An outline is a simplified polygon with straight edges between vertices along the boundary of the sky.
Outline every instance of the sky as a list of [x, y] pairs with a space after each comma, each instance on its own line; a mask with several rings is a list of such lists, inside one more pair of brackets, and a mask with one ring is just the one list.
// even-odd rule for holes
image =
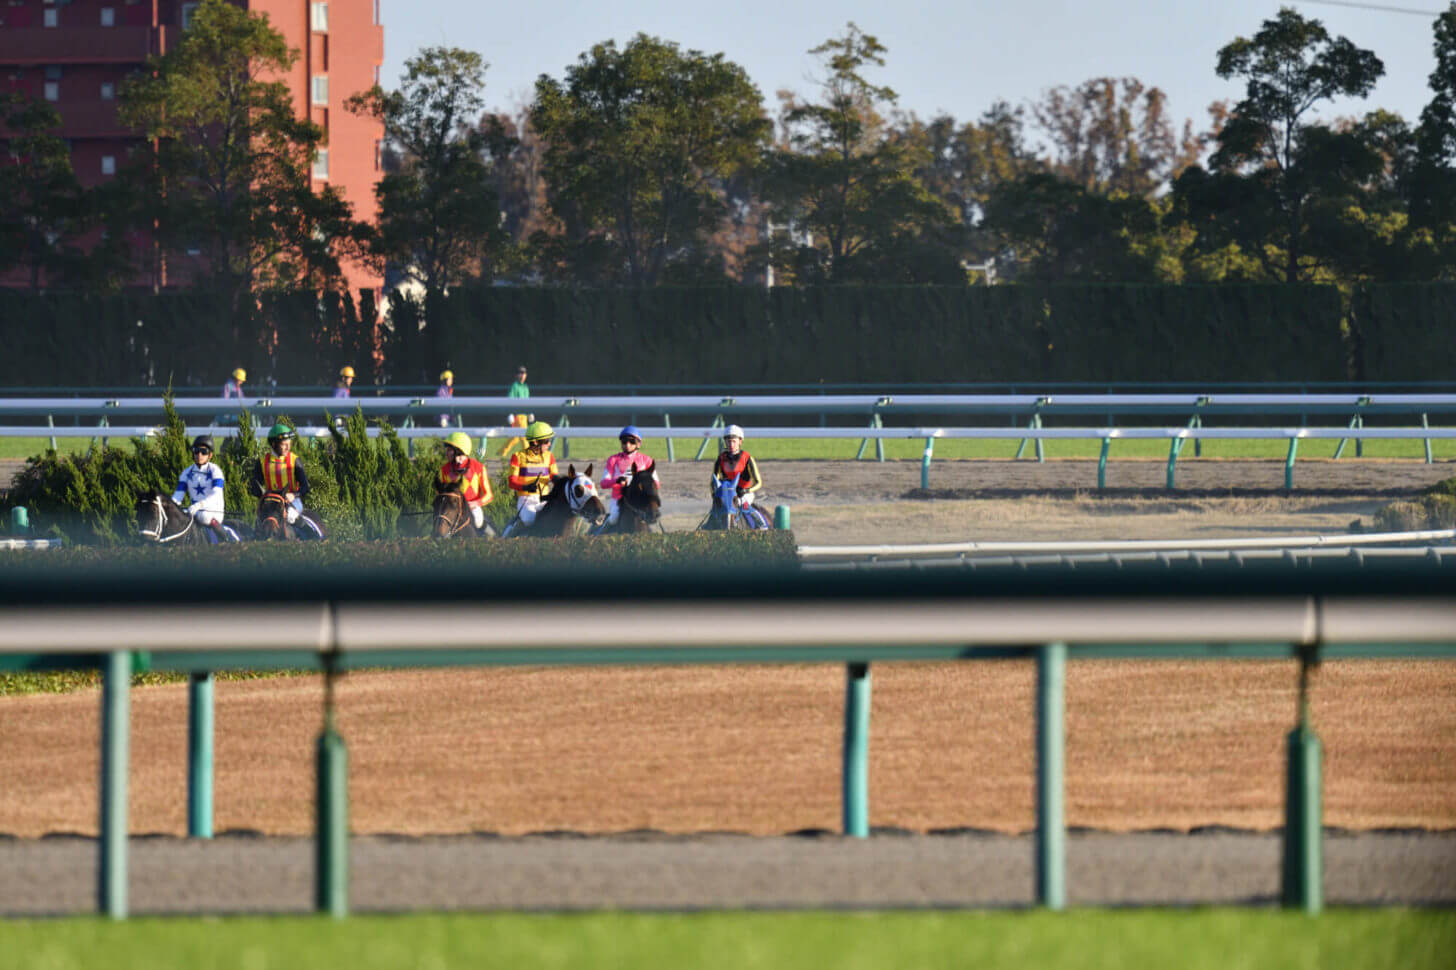
[[[1210, 102], [1240, 99], [1242, 86], [1214, 74], [1217, 50], [1238, 36], [1252, 36], [1281, 6], [1279, 0], [906, 0], [896, 4], [858, 0], [632, 0], [540, 0], [526, 4], [471, 0], [379, 0], [386, 44], [381, 84], [396, 87], [406, 59], [427, 46], [454, 46], [476, 51], [487, 60], [486, 102], [495, 109], [513, 111], [530, 102], [535, 78], [544, 73], [559, 78], [591, 45], [613, 38], [621, 47], [640, 31], [706, 53], [721, 53], [744, 68], [773, 110], [780, 88], [813, 94], [820, 63], [806, 52], [854, 23], [887, 46], [886, 66], [869, 74], [871, 81], [896, 89], [899, 107], [927, 118], [946, 112], [960, 121], [973, 121], [999, 99], [1018, 105], [1037, 100], [1048, 89], [1104, 76], [1131, 77], [1164, 90], [1174, 119], [1191, 118], [1201, 131]], [[1322, 20], [1328, 30], [1374, 52], [1385, 62], [1386, 74], [1368, 99], [1321, 107], [1321, 118], [1360, 114], [1379, 106], [1415, 122], [1429, 97], [1428, 77], [1434, 67], [1432, 23], [1447, 0], [1367, 0], [1372, 5], [1430, 12], [1423, 15], [1285, 0], [1305, 17]]]

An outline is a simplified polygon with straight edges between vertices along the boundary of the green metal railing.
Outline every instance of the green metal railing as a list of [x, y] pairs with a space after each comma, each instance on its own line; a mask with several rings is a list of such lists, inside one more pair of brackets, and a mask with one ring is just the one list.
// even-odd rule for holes
[[[230, 669], [303, 669], [323, 672], [326, 692], [317, 749], [316, 902], [319, 911], [342, 917], [348, 912], [348, 761], [346, 743], [336, 726], [334, 680], [352, 669], [473, 665], [602, 665], [817, 662], [845, 664], [842, 818], [844, 833], [861, 838], [870, 832], [869, 760], [871, 664], [907, 660], [1031, 659], [1037, 666], [1037, 902], [1054, 910], [1067, 905], [1064, 694], [1068, 660], [1116, 658], [1294, 658], [1300, 663], [1300, 704], [1289, 740], [1283, 892], [1285, 903], [1315, 913], [1322, 907], [1319, 742], [1308, 713], [1308, 671], [1322, 660], [1363, 657], [1456, 657], [1456, 562], [1424, 567], [1382, 566], [1198, 572], [1133, 569], [1017, 576], [976, 582], [931, 576], [824, 579], [799, 573], [746, 576], [649, 576], [588, 583], [553, 598], [552, 619], [566, 628], [595, 630], [590, 641], [568, 646], [522, 646], [513, 634], [520, 596], [538, 595], [539, 577], [490, 578], [434, 573], [388, 576], [345, 571], [327, 576], [284, 570], [263, 580], [227, 574], [192, 576], [191, 589], [211, 589], [216, 602], [171, 606], [157, 578], [104, 572], [71, 576], [67, 587], [43, 569], [0, 575], [0, 670], [99, 665], [103, 671], [98, 909], [115, 919], [127, 916], [128, 684], [144, 649], [149, 669], [190, 673], [189, 835], [211, 835], [211, 672]], [[631, 595], [640, 620], [617, 634], [620, 597]], [[209, 650], [196, 648], [196, 632], [202, 617], [222, 641]], [[261, 605], [267, 604], [268, 624], [255, 622]]]

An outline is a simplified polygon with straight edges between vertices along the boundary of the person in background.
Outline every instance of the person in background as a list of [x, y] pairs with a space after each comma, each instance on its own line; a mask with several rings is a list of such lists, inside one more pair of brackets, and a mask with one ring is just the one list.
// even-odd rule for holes
[[194, 463], [181, 473], [172, 501], [180, 506], [184, 495], [191, 500], [187, 510], [199, 525], [209, 528], [218, 543], [233, 541], [222, 525], [225, 511], [224, 492], [224, 479], [222, 471], [212, 460], [214, 452], [214, 442], [211, 436], [199, 435], [192, 442], [191, 451]]
[[351, 398], [351, 386], [355, 377], [354, 367], [345, 365], [339, 372], [339, 379], [334, 390], [333, 398]]
[[[439, 376], [440, 383], [437, 389], [436, 397], [444, 399], [453, 398], [454, 388], [454, 376], [452, 370], [446, 369]], [[439, 423], [442, 428], [447, 427], [451, 424], [452, 417], [450, 413], [442, 411], [439, 416]]]
[[[530, 391], [527, 382], [528, 373], [526, 365], [522, 364], [517, 367], [515, 378], [507, 393], [507, 398], [518, 399], [529, 399]], [[531, 421], [535, 419], [533, 414], [517, 413], [506, 416], [508, 426], [516, 428], [524, 428]], [[522, 440], [519, 436], [509, 439], [499, 452], [500, 456], [504, 457], [510, 452], [512, 448], [522, 444]]]
[[240, 367], [232, 372], [231, 378], [224, 385], [222, 395], [223, 399], [242, 399], [244, 395], [243, 385], [247, 378], [246, 370]]

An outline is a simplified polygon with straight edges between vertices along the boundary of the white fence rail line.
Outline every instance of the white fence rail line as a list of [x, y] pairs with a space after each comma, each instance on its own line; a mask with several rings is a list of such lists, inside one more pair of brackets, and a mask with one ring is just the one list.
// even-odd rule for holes
[[1060, 554], [1200, 550], [1347, 548], [1359, 546], [1376, 546], [1420, 542], [1456, 542], [1456, 529], [1343, 535], [1304, 535], [1191, 539], [1064, 541], [1000, 541], [912, 544], [871, 544], [797, 547], [800, 559], [878, 556], [901, 559], [921, 556], [1035, 554]]

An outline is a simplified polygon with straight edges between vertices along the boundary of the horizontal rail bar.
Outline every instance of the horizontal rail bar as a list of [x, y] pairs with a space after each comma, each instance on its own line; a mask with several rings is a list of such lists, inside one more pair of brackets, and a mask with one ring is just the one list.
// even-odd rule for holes
[[899, 558], [953, 554], [1124, 552], [1163, 550], [1204, 550], [1317, 547], [1346, 547], [1446, 540], [1456, 542], [1456, 529], [1340, 535], [1296, 535], [1273, 537], [1241, 537], [1204, 539], [1103, 540], [1071, 541], [1000, 541], [912, 544], [875, 544], [798, 547], [798, 555], [803, 559], [843, 556], [887, 556]]

